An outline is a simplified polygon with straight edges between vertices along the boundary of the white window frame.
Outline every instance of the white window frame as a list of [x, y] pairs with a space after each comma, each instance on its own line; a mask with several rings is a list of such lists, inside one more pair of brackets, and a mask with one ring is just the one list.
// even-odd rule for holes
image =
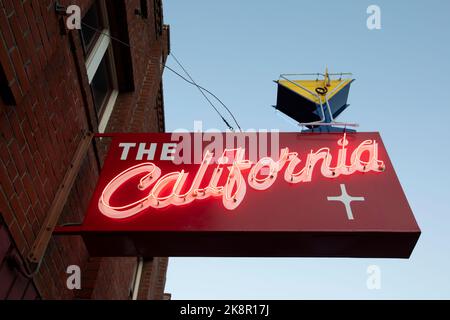
[[91, 84], [92, 81], [104, 56], [107, 52], [110, 45], [111, 44], [110, 33], [108, 29], [104, 29], [99, 37], [96, 42], [91, 52], [86, 60], [86, 66], [89, 84]]
[[[114, 62], [114, 57], [112, 47], [111, 37], [109, 29], [105, 28], [101, 33], [94, 46], [87, 58], [85, 63], [89, 84], [90, 86], [104, 56], [108, 54], [111, 62], [110, 66], [112, 81], [112, 90], [104, 107], [103, 108], [101, 117], [99, 119], [98, 129], [99, 133], [104, 133], [110, 118], [119, 94], [115, 67]], [[104, 21], [108, 22], [106, 4], [104, 0], [99, 1], [100, 7], [100, 12], [103, 16]]]

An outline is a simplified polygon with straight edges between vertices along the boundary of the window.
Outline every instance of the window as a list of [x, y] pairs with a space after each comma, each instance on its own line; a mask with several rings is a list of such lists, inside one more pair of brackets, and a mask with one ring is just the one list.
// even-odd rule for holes
[[82, 20], [83, 24], [81, 32], [81, 36], [85, 55], [88, 55], [92, 50], [95, 43], [99, 36], [99, 33], [95, 30], [103, 30], [106, 24], [100, 10], [100, 5], [98, 1], [94, 1], [94, 2], [85, 15]]
[[109, 57], [109, 55], [105, 55], [99, 65], [97, 71], [94, 76], [91, 83], [91, 87], [93, 95], [96, 110], [98, 115], [102, 112], [101, 108], [105, 103], [109, 97], [109, 95], [113, 89], [113, 85], [111, 81], [111, 72], [110, 67], [111, 63]]
[[108, 14], [105, 0], [96, 0], [82, 19], [82, 27], [81, 34], [86, 61], [86, 66], [88, 78], [92, 93], [95, 108], [99, 124], [98, 128], [99, 132], [104, 132], [118, 95], [118, 89], [113, 50], [112, 47], [108, 22]]

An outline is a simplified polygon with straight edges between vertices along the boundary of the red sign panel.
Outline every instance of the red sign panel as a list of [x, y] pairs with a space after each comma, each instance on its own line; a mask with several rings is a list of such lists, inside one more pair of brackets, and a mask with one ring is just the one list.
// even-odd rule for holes
[[164, 134], [114, 134], [98, 183], [82, 225], [57, 228], [58, 234], [81, 234], [91, 254], [105, 256], [225, 256], [268, 257], [272, 256], [299, 257], [409, 257], [420, 235], [420, 230], [415, 220], [381, 139], [379, 133], [226, 133], [170, 133]]

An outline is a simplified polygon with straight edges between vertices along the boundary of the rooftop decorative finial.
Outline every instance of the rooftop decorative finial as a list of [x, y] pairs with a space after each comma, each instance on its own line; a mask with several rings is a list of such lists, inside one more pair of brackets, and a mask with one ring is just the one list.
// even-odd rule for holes
[[324, 87], [327, 86], [325, 87], [329, 87], [331, 86], [330, 77], [328, 71], [328, 67], [326, 67], [324, 78]]

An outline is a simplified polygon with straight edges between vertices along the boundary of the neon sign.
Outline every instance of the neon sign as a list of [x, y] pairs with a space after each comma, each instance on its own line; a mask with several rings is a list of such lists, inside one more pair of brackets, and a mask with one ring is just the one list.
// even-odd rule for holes
[[[337, 143], [339, 147], [335, 166], [331, 166], [332, 157], [330, 148], [323, 147], [315, 151], [311, 150], [307, 155], [303, 165], [298, 153], [285, 148], [281, 149], [278, 161], [266, 156], [255, 163], [245, 159], [245, 148], [225, 149], [213, 172], [208, 177], [207, 170], [212, 164], [213, 153], [207, 150], [199, 167], [189, 187], [186, 179], [193, 173], [182, 170], [169, 173], [162, 176], [162, 171], [158, 166], [151, 162], [142, 163], [131, 167], [123, 171], [112, 179], [103, 190], [98, 201], [98, 208], [103, 215], [113, 219], [122, 219], [134, 216], [151, 208], [156, 209], [161, 209], [171, 205], [178, 206], [183, 206], [198, 200], [206, 199], [211, 197], [221, 199], [224, 207], [229, 210], [234, 210], [241, 204], [245, 197], [247, 190], [247, 185], [256, 190], [262, 191], [270, 188], [278, 178], [280, 173], [284, 168], [284, 179], [287, 183], [294, 184], [312, 181], [313, 173], [317, 163], [321, 161], [320, 172], [323, 177], [333, 179], [343, 175], [351, 175], [357, 172], [382, 172], [386, 169], [384, 162], [378, 159], [378, 144], [376, 140], [366, 140], [359, 144], [351, 154], [348, 162], [347, 148], [349, 143], [345, 134]], [[123, 185], [137, 177], [141, 177], [136, 186], [136, 191], [146, 192], [145, 196], [135, 201], [121, 205], [112, 205], [115, 194]], [[234, 153], [234, 159], [230, 162], [229, 153]], [[249, 170], [247, 180], [242, 173]], [[205, 180], [210, 182], [205, 186], [201, 187]]]
[[108, 133], [109, 148], [82, 224], [57, 227], [55, 235], [81, 235], [91, 256], [194, 257], [338, 257], [409, 258], [420, 235], [420, 231], [380, 135], [376, 132], [341, 133], [249, 132], [238, 133], [208, 132], [144, 133]]

